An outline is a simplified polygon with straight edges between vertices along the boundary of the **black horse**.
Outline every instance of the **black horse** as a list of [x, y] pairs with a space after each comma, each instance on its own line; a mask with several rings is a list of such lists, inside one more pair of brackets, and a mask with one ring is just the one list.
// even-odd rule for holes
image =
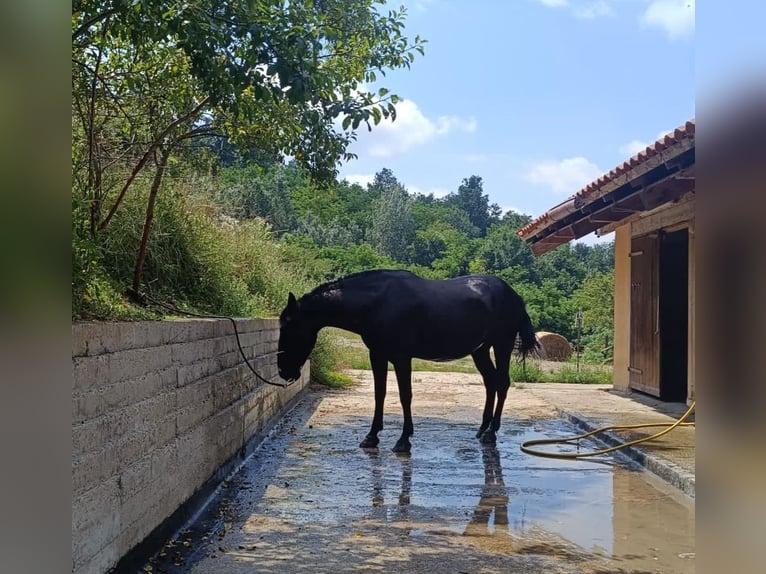
[[[378, 446], [378, 432], [382, 429], [388, 361], [394, 365], [404, 417], [403, 432], [392, 451], [406, 453], [411, 449], [409, 438], [413, 433], [411, 410], [411, 358], [441, 361], [457, 359], [470, 354], [482, 376], [486, 392], [486, 398], [481, 425], [477, 434], [483, 443], [495, 443], [503, 406], [510, 384], [509, 365], [517, 334], [521, 340], [519, 347], [523, 357], [538, 346], [533, 327], [520, 296], [502, 280], [492, 275], [470, 275], [447, 280], [429, 280], [401, 270], [372, 270], [352, 274], [319, 286], [298, 300], [290, 292], [286, 308], [281, 312], [278, 363], [279, 375], [286, 380], [295, 380], [314, 346], [320, 329], [331, 326], [358, 333], [368, 348], [374, 379], [375, 407], [371, 430], [359, 446], [365, 448]], [[494, 349], [495, 365], [490, 357], [490, 347]]]

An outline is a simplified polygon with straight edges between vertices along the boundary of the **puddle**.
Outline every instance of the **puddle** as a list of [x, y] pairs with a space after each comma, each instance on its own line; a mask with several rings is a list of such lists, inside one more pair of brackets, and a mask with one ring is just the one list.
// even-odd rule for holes
[[[411, 457], [398, 456], [386, 449], [363, 450], [349, 447], [353, 437], [346, 432], [337, 440], [320, 440], [311, 450], [304, 450], [308, 432], [321, 437], [321, 431], [299, 430], [296, 443], [286, 443], [286, 452], [255, 512], [294, 524], [296, 528], [371, 523], [399, 530], [412, 541], [446, 537], [490, 553], [544, 555], [575, 561], [602, 557], [615, 565], [614, 570], [688, 574], [695, 571], [694, 501], [630, 463], [609, 455], [594, 459], [571, 461], [533, 457], [520, 452], [519, 445], [528, 439], [572, 436], [577, 430], [565, 420], [522, 422], [506, 419], [499, 434], [497, 447], [482, 446], [473, 436], [473, 425], [428, 419], [419, 421]], [[596, 443], [584, 443], [583, 448], [597, 448]], [[357, 429], [366, 426], [360, 419]]]

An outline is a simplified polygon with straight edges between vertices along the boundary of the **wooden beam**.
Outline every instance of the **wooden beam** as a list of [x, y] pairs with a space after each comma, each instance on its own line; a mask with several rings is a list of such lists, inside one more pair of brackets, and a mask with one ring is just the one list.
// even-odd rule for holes
[[[627, 223], [631, 223], [661, 211], [667, 208], [669, 204], [663, 204], [647, 212], [636, 212], [613, 223], [608, 224], [596, 231], [596, 235], [600, 237], [614, 231], [619, 227]], [[675, 203], [670, 205], [676, 206], [684, 204], [694, 200], [695, 195], [693, 192], [689, 192], [684, 195]]]
[[695, 207], [694, 194], [689, 194], [693, 197], [681, 203], [666, 205], [650, 214], [631, 223], [631, 231], [633, 236], [637, 236], [678, 224], [693, 219], [695, 214]]

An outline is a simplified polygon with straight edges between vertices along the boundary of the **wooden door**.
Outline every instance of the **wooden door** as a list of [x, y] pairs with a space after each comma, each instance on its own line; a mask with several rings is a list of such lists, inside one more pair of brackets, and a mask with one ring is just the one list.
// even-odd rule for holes
[[631, 248], [631, 306], [630, 337], [629, 387], [659, 397], [660, 393], [659, 368], [659, 324], [658, 310], [659, 284], [658, 277], [659, 245], [657, 233], [633, 238]]

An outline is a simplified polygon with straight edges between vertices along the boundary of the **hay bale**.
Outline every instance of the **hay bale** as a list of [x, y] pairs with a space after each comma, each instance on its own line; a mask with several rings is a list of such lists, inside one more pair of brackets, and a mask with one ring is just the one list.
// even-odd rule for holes
[[536, 333], [536, 337], [540, 345], [540, 352], [541, 358], [556, 361], [565, 361], [570, 358], [572, 351], [572, 347], [565, 337], [555, 333], [541, 331]]

